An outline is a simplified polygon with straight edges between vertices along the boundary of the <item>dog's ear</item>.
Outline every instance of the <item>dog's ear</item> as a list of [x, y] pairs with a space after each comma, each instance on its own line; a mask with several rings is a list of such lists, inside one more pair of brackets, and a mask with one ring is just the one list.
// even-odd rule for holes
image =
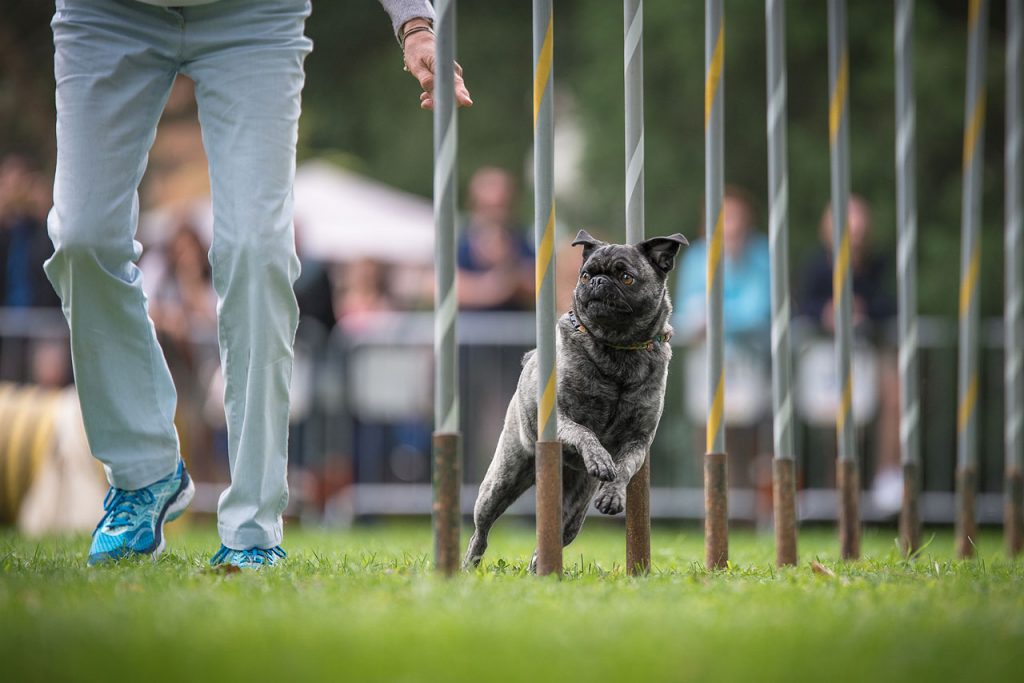
[[585, 230], [581, 229], [572, 243], [572, 246], [583, 245], [583, 263], [586, 263], [593, 251], [600, 247], [604, 246], [608, 243], [598, 240], [593, 237]]
[[673, 268], [675, 264], [675, 258], [680, 248], [689, 244], [687, 239], [679, 232], [669, 236], [652, 238], [637, 245], [637, 249], [641, 252], [662, 275], [667, 275]]

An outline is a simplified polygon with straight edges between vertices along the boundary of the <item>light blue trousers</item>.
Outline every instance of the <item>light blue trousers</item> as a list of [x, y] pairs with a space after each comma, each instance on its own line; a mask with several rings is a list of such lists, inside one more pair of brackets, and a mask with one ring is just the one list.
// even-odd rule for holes
[[74, 373], [92, 453], [105, 464], [111, 486], [128, 489], [142, 488], [172, 473], [181, 455], [173, 421], [177, 396], [150, 318], [138, 268], [141, 246], [135, 239], [139, 207], [137, 192], [159, 119], [177, 73], [194, 79], [203, 140], [209, 161], [214, 215], [214, 237], [209, 255], [218, 302], [220, 356], [226, 383], [225, 395], [231, 483], [218, 502], [219, 533], [225, 545], [238, 549], [276, 546], [282, 539], [282, 515], [288, 496], [286, 477], [288, 396], [298, 312], [292, 286], [300, 270], [294, 247], [292, 190], [304, 59], [313, 46], [302, 31], [311, 6], [307, 0], [227, 0], [181, 9], [165, 9], [130, 0], [57, 0], [52, 26], [54, 33], [58, 156], [49, 233], [56, 249], [45, 270], [62, 300], [70, 329]]

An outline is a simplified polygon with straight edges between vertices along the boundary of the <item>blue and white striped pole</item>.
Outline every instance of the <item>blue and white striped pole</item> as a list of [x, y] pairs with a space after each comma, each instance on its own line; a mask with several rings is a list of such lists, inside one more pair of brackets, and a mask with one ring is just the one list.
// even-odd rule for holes
[[1014, 557], [1024, 549], [1024, 378], [1021, 373], [1024, 366], [1024, 282], [1022, 278], [1022, 198], [1022, 112], [1021, 89], [1022, 67], [1022, 14], [1024, 10], [1024, 0], [1007, 0], [1006, 90], [1005, 189], [1005, 279], [1005, 331], [1005, 384], [1006, 422], [1005, 443], [1006, 495], [1004, 532], [1009, 556]]
[[766, 0], [767, 115], [769, 189], [769, 241], [771, 268], [771, 331], [773, 422], [774, 455], [773, 462], [773, 500], [777, 566], [795, 565], [797, 561], [796, 508], [795, 501], [795, 463], [792, 426], [790, 319], [788, 216], [788, 179], [786, 111], [787, 89], [785, 62], [785, 0]]
[[[643, 0], [624, 0], [624, 79], [625, 101], [625, 172], [626, 238], [628, 243], [637, 244], [645, 239], [644, 212], [644, 127], [643, 62]], [[642, 465], [627, 486], [626, 514], [626, 568], [628, 573], [635, 575], [649, 572], [651, 562], [649, 489], [650, 485], [650, 462], [648, 453]]]
[[455, 0], [436, 0], [436, 37], [434, 108], [434, 164], [435, 272], [435, 430], [433, 436], [433, 517], [435, 548], [435, 566], [439, 572], [450, 576], [459, 570], [461, 459], [461, 439], [459, 429], [458, 370], [455, 326], [457, 310], [455, 277], [456, 239], [455, 235], [456, 199], [455, 165], [457, 145], [457, 125], [454, 86], [455, 37]]
[[912, 55], [913, 49], [913, 0], [897, 0], [895, 27], [896, 109], [896, 149], [898, 244], [898, 307], [900, 407], [900, 440], [904, 487], [900, 525], [901, 546], [905, 554], [913, 554], [919, 549], [921, 528], [919, 505], [921, 470], [919, 427], [919, 398], [917, 353], [918, 335], [916, 285], [917, 220], [915, 155], [916, 151], [916, 110], [913, 81]]

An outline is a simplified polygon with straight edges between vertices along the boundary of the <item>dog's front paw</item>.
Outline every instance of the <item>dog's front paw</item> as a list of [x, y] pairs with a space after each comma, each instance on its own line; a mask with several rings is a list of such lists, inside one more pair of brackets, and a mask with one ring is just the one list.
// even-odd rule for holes
[[616, 477], [616, 466], [609, 453], [603, 447], [598, 447], [584, 452], [583, 455], [587, 471], [589, 475], [598, 479], [603, 482], [612, 482]]
[[623, 511], [625, 504], [625, 489], [615, 486], [602, 486], [599, 490], [594, 502], [595, 508], [603, 514], [614, 515]]

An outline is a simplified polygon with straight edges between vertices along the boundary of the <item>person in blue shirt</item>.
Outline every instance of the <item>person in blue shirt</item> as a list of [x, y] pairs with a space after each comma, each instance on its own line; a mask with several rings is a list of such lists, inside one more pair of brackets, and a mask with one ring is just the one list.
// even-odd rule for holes
[[[723, 235], [724, 269], [723, 292], [724, 333], [726, 345], [740, 344], [762, 350], [768, 349], [770, 329], [770, 263], [767, 237], [755, 231], [753, 203], [745, 191], [729, 185], [725, 190], [723, 204]], [[707, 240], [703, 238], [697, 240], [685, 251], [677, 283], [674, 301], [675, 312], [673, 323], [677, 334], [692, 341], [704, 338], [706, 322], [706, 282]]]

